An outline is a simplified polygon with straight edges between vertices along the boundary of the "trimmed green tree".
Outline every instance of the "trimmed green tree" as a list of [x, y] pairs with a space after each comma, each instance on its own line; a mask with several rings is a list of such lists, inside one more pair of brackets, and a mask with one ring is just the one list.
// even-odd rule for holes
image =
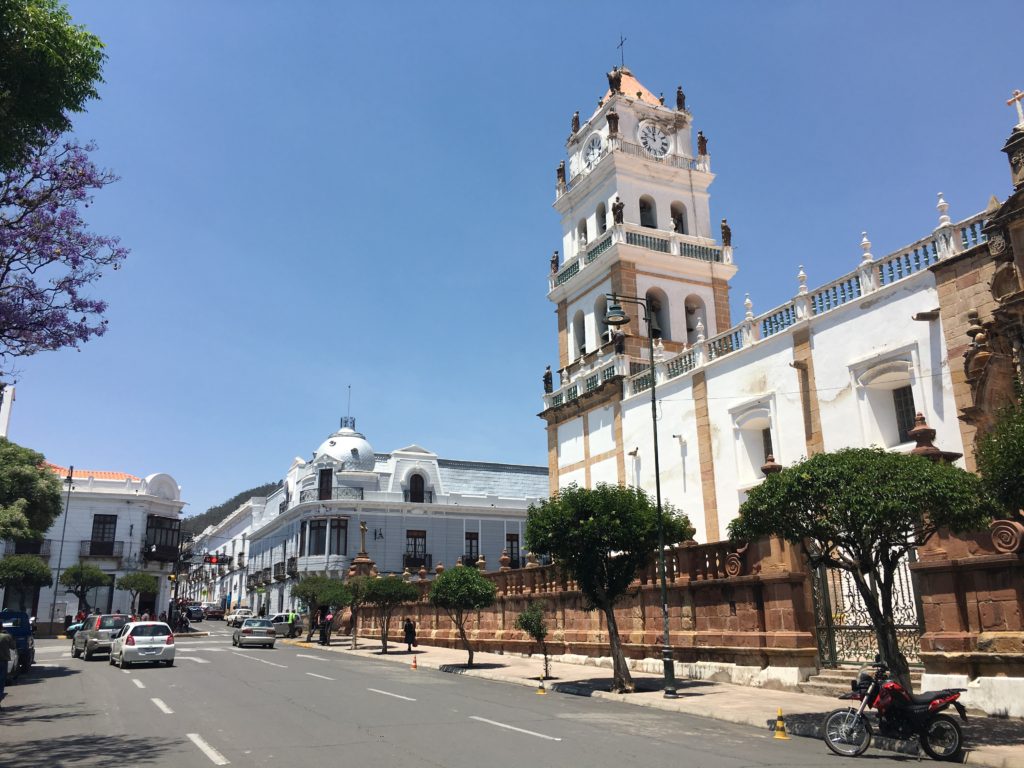
[[83, 111], [87, 100], [97, 97], [96, 84], [102, 82], [101, 69], [104, 58], [102, 42], [82, 26], [74, 25], [66, 7], [56, 0], [16, 0], [0, 2], [0, 136], [0, 170], [23, 160], [26, 149], [39, 142], [47, 132], [65, 132], [72, 127], [67, 113]]
[[404, 603], [412, 602], [418, 600], [420, 596], [419, 588], [397, 576], [387, 576], [367, 580], [364, 604], [373, 606], [379, 611], [381, 632], [382, 654], [388, 654], [388, 639], [390, 623], [395, 609]]
[[351, 592], [347, 584], [341, 580], [319, 575], [312, 575], [302, 578], [292, 589], [292, 595], [306, 603], [309, 608], [311, 622], [314, 611], [318, 608], [329, 608], [337, 617], [344, 607], [350, 604], [352, 596]]
[[361, 610], [366, 603], [369, 585], [372, 580], [369, 576], [356, 576], [348, 579], [347, 584], [351, 593], [351, 600], [350, 604], [352, 621], [351, 630], [351, 647], [354, 651], [357, 647], [358, 618]]
[[544, 613], [544, 607], [540, 601], [529, 600], [523, 611], [517, 617], [515, 624], [516, 628], [528, 634], [535, 642], [539, 644], [543, 655], [543, 680], [549, 678], [549, 658], [546, 643], [546, 637], [548, 630]]
[[979, 442], [977, 448], [977, 464], [985, 485], [995, 500], [1013, 516], [1020, 516], [1024, 507], [1024, 408], [1019, 404], [1014, 404], [1001, 412], [993, 428]]
[[28, 612], [32, 606], [26, 604], [26, 599], [31, 591], [43, 586], [50, 586], [53, 582], [53, 577], [47, 562], [35, 555], [24, 554], [8, 556], [0, 560], [0, 587], [17, 593], [21, 604], [17, 606], [20, 610]]
[[56, 474], [45, 465], [45, 459], [42, 454], [14, 443], [4, 438], [0, 438], [0, 539], [38, 540], [45, 534], [61, 511], [61, 484]]
[[987, 524], [991, 503], [978, 477], [949, 464], [934, 463], [921, 457], [871, 448], [821, 453], [767, 478], [752, 490], [729, 528], [732, 539], [746, 541], [773, 534], [801, 547], [814, 568], [821, 566], [849, 573], [872, 621], [881, 658], [905, 687], [910, 685], [908, 662], [899, 647], [895, 624], [893, 597], [897, 567], [912, 548], [921, 546], [941, 527], [957, 532], [975, 530]]
[[67, 568], [60, 576], [59, 583], [66, 588], [67, 592], [75, 596], [78, 600], [79, 608], [88, 611], [90, 607], [86, 598], [89, 591], [94, 588], [108, 584], [110, 580], [108, 575], [98, 568], [90, 564], [84, 564], [78, 563]]
[[152, 574], [141, 572], [132, 572], [118, 578], [115, 584], [116, 589], [129, 592], [130, 596], [130, 613], [135, 613], [137, 600], [140, 594], [147, 593], [156, 593], [159, 588], [158, 578]]
[[457, 566], [441, 573], [432, 582], [429, 597], [431, 603], [445, 612], [453, 622], [458, 632], [464, 648], [468, 653], [468, 666], [472, 668], [474, 661], [474, 652], [466, 633], [465, 624], [471, 612], [481, 610], [494, 604], [496, 600], [496, 584], [473, 567]]
[[[639, 571], [657, 553], [659, 526], [658, 510], [642, 489], [601, 483], [594, 489], [583, 489], [573, 483], [539, 505], [531, 506], [528, 512], [526, 535], [528, 547], [532, 552], [552, 555], [576, 582], [588, 610], [600, 610], [606, 619], [611, 656], [613, 660], [613, 690], [624, 694], [635, 689], [622, 649], [614, 609], [616, 604], [626, 593]], [[694, 530], [687, 517], [664, 505], [663, 512], [664, 541], [668, 543], [681, 542], [692, 537]]]

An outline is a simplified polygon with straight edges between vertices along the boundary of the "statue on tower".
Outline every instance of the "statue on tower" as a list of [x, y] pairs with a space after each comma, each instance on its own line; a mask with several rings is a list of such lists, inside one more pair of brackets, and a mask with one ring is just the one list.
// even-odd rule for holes
[[571, 124], [571, 135], [575, 135], [580, 129], [579, 111], [575, 111], [573, 114]]
[[731, 247], [731, 229], [724, 217], [721, 221], [721, 240], [723, 246]]
[[620, 355], [625, 353], [625, 333], [617, 326], [615, 330], [612, 334], [613, 348], [615, 353]]
[[553, 377], [550, 365], [548, 365], [543, 375], [544, 394], [550, 394], [553, 390]]
[[698, 156], [707, 156], [707, 149], [708, 139], [704, 135], [702, 131], [698, 131], [697, 140], [698, 152]]
[[564, 188], [566, 183], [565, 165], [565, 161], [561, 160], [556, 170], [556, 183], [559, 188]]
[[609, 137], [615, 137], [618, 133], [619, 117], [618, 113], [612, 110], [607, 113], [607, 118], [609, 133]]
[[678, 85], [676, 95], [676, 107], [677, 111], [685, 111], [685, 95], [681, 86]]
[[617, 67], [607, 74], [610, 93], [614, 95], [621, 92], [621, 83], [622, 73], [620, 69]]
[[623, 224], [624, 212], [625, 204], [620, 199], [618, 195], [617, 195], [614, 202], [611, 207], [613, 216], [613, 224]]
[[550, 270], [552, 274], [556, 273], [558, 271], [559, 261], [559, 251], [555, 250], [550, 260]]

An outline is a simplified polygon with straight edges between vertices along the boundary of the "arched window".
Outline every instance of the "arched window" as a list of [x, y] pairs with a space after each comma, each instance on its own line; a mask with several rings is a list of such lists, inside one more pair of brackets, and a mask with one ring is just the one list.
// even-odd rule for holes
[[[687, 344], [692, 345], [697, 342], [698, 335], [697, 328], [698, 321], [703, 322], [705, 317], [705, 306], [703, 301], [699, 296], [691, 295], [686, 298], [684, 303], [686, 318]], [[709, 335], [707, 327], [705, 329], [705, 338]]]
[[572, 326], [572, 337], [570, 340], [570, 355], [572, 359], [582, 356], [586, 351], [585, 327], [584, 314], [582, 310], [578, 310], [574, 316]]
[[666, 340], [671, 340], [669, 309], [667, 297], [662, 290], [654, 288], [647, 291], [646, 298], [652, 314], [651, 332], [653, 338], [659, 338]]
[[657, 228], [657, 218], [655, 202], [652, 197], [645, 195], [639, 199], [640, 223], [642, 227]]
[[607, 211], [604, 201], [598, 204], [595, 215], [596, 219], [596, 227], [598, 235], [604, 234], [607, 230]]
[[671, 210], [672, 228], [674, 232], [681, 234], [688, 234], [688, 229], [686, 209], [684, 204], [678, 201], [674, 201], [671, 205]]
[[425, 488], [425, 484], [423, 476], [419, 474], [412, 474], [409, 479], [409, 501], [413, 503], [423, 503], [425, 495], [424, 492]]
[[606, 342], [610, 339], [608, 326], [605, 322], [605, 318], [607, 314], [608, 300], [605, 295], [600, 295], [595, 301], [594, 310], [595, 324], [598, 340], [598, 345]]

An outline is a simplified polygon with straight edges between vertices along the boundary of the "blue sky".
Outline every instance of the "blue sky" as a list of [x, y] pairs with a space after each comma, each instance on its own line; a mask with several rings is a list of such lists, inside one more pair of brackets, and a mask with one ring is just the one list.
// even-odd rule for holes
[[937, 224], [936, 193], [943, 190], [958, 220], [1011, 191], [1002, 145], [1016, 119], [1004, 101], [1024, 80], [1019, 63], [1019, 2], [778, 2], [664, 3], [642, 12], [627, 3], [80, 2], [69, 3], [73, 17], [105, 40], [108, 56], [100, 98], [75, 120], [77, 134], [100, 144], [96, 159], [122, 176], [87, 212], [93, 230], [118, 235], [133, 251], [122, 270], [107, 276], [92, 292], [109, 300], [109, 333], [77, 350], [46, 353], [22, 361], [9, 437], [64, 465], [147, 474], [167, 471], [181, 483], [187, 514], [200, 512], [250, 486], [281, 477], [294, 456], [308, 457], [345, 413], [348, 384], [358, 425], [378, 452], [418, 443], [446, 458], [546, 464], [546, 440], [540, 400], [543, 366], [558, 363], [554, 307], [545, 299], [549, 253], [560, 245], [559, 221], [552, 208], [555, 174], [574, 109], [587, 117], [604, 90], [624, 34], [626, 65], [655, 94], [683, 85], [696, 127], [709, 136], [713, 162], [712, 219], [729, 218], [740, 271], [732, 283], [733, 317], [740, 317], [746, 291], [760, 313], [792, 297], [801, 263], [813, 288], [855, 268], [865, 228], [877, 257], [923, 236]]

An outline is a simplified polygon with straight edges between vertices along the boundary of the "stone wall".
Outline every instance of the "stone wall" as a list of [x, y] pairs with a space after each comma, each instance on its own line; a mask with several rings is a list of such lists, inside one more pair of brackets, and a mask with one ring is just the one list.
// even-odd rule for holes
[[[666, 565], [671, 640], [677, 661], [684, 663], [708, 662], [731, 668], [727, 673], [750, 681], [752, 670], [778, 670], [761, 676], [762, 680], [774, 678], [793, 684], [814, 670], [816, 650], [809, 574], [799, 552], [780, 540], [767, 538], [739, 550], [729, 542], [703, 545], [685, 544], [668, 551]], [[594, 657], [610, 655], [604, 614], [587, 610], [582, 595], [557, 565], [517, 569], [485, 574], [497, 585], [498, 599], [494, 607], [475, 614], [468, 623], [468, 633], [476, 651], [525, 653], [537, 650], [529, 637], [515, 628], [516, 618], [530, 598], [544, 601], [549, 628], [548, 647], [551, 654], [576, 654]], [[652, 562], [640, 575], [615, 611], [625, 654], [632, 659], [657, 658], [661, 654], [662, 612], [656, 562]], [[409, 614], [417, 624], [417, 634], [426, 644], [459, 647], [457, 632], [449, 618], [425, 601], [430, 581], [418, 582], [425, 598], [396, 612], [389, 635], [400, 642], [402, 617]], [[360, 617], [360, 636], [379, 636], [378, 616], [365, 610]]]

